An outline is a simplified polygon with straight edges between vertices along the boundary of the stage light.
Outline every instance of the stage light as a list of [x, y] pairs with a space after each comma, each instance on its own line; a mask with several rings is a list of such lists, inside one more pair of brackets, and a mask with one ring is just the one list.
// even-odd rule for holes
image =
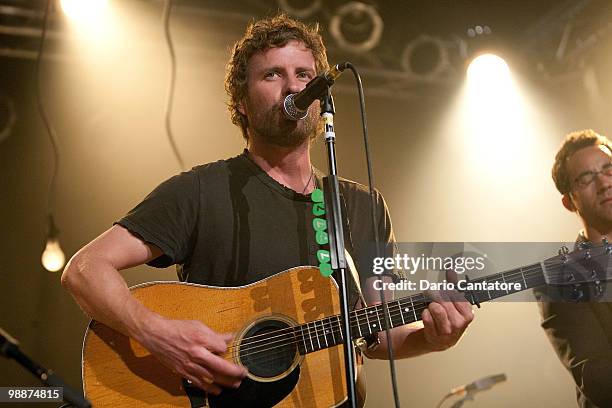
[[60, 0], [60, 4], [63, 11], [68, 17], [75, 21], [93, 21], [98, 18], [101, 14], [105, 12], [108, 5], [108, 0]]
[[48, 215], [48, 228], [46, 245], [41, 257], [41, 263], [46, 270], [50, 272], [56, 272], [63, 268], [65, 264], [65, 255], [61, 248], [59, 241], [59, 231], [56, 226], [52, 215]]
[[490, 27], [486, 25], [482, 26], [480, 25], [476, 25], [476, 26], [468, 28], [467, 33], [468, 37], [473, 38], [475, 38], [482, 35], [488, 35], [492, 34], [492, 31]]
[[374, 6], [359, 2], [354, 1], [345, 4], [339, 8], [334, 16], [330, 19], [330, 31], [337, 44], [344, 50], [355, 53], [363, 53], [371, 50], [378, 45], [381, 39], [384, 25], [381, 17]]
[[121, 24], [121, 13], [123, 2], [111, 2], [107, 0], [59, 0], [62, 8], [67, 25], [75, 41], [70, 43], [80, 48], [79, 52], [85, 52], [89, 54], [93, 54], [102, 59], [113, 59], [108, 54], [120, 44], [123, 37], [120, 32]]
[[400, 60], [400, 64], [404, 70], [411, 75], [426, 80], [428, 79], [433, 80], [440, 76], [450, 67], [448, 50], [444, 41], [438, 38], [425, 35], [420, 35], [409, 42], [404, 49]]
[[500, 80], [506, 81], [511, 76], [509, 67], [505, 60], [500, 55], [507, 54], [508, 50], [507, 46], [497, 34], [487, 25], [478, 25], [468, 28], [466, 32], [467, 36], [459, 41], [460, 49], [460, 55], [467, 65], [467, 72], [468, 80], [473, 82], [488, 83]]
[[503, 80], [507, 80], [510, 76], [510, 70], [505, 60], [499, 56], [491, 53], [485, 53], [487, 54], [482, 54], [473, 59], [470, 63], [467, 70], [468, 80], [488, 83]]
[[463, 118], [466, 137], [466, 144], [470, 146], [470, 155], [476, 169], [489, 168], [504, 168], [518, 175], [522, 172], [519, 165], [528, 150], [529, 142], [533, 134], [534, 124], [530, 116], [524, 94], [515, 80], [508, 65], [503, 58], [493, 54], [482, 54], [475, 58], [468, 67], [464, 104], [465, 110], [463, 114]]
[[319, 10], [322, 4], [322, 0], [277, 0], [278, 5], [282, 10], [290, 15], [300, 18], [307, 18], [311, 16]]

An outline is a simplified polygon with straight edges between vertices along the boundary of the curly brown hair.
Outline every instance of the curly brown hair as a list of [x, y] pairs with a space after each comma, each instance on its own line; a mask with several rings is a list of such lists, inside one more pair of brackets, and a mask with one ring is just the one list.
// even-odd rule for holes
[[250, 58], [255, 54], [271, 48], [282, 47], [292, 40], [300, 41], [311, 51], [315, 60], [317, 74], [329, 69], [326, 50], [321, 37], [318, 24], [310, 26], [291, 18], [284, 14], [280, 14], [275, 16], [250, 23], [241, 39], [234, 44], [229, 62], [226, 68], [225, 83], [225, 89], [229, 97], [228, 106], [232, 123], [240, 127], [244, 138], [248, 141], [247, 129], [248, 125], [247, 117], [238, 111], [238, 107], [247, 95], [247, 69]]
[[612, 152], [612, 144], [608, 138], [597, 133], [591, 129], [586, 129], [567, 134], [559, 150], [556, 155], [552, 170], [552, 177], [558, 190], [562, 194], [568, 194], [571, 190], [571, 182], [567, 167], [567, 163], [570, 157], [577, 151], [586, 147], [604, 145]]

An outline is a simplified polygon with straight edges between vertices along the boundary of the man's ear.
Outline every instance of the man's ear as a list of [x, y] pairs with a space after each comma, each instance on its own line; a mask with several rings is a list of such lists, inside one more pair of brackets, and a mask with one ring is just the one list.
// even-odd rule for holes
[[576, 212], [576, 208], [571, 198], [569, 193], [567, 193], [562, 196], [562, 203], [564, 207], [568, 210], [572, 212]]
[[246, 116], [246, 112], [243, 101], [242, 103], [241, 101], [237, 106], [237, 110], [243, 115]]

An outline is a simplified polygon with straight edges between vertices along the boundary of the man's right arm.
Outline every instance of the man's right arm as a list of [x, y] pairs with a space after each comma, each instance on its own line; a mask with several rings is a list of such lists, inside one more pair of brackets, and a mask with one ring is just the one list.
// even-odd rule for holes
[[584, 397], [588, 398], [589, 402], [599, 407], [607, 407], [612, 405], [612, 389], [609, 382], [612, 377], [612, 350], [610, 346], [610, 325], [602, 325], [606, 318], [600, 321], [594, 309], [609, 310], [606, 303], [570, 302], [539, 302], [539, 306], [542, 317], [542, 326], [562, 363], [571, 373], [577, 386]]
[[115, 225], [77, 252], [68, 263], [62, 275], [62, 283], [70, 292], [82, 309], [92, 318], [138, 341], [165, 365], [204, 390], [217, 395], [221, 390], [220, 386], [237, 387], [246, 373], [244, 369], [225, 360], [219, 355], [225, 352], [232, 336], [219, 334], [197, 321], [175, 320], [167, 319], [147, 309], [131, 295], [126, 283], [118, 271], [124, 269], [145, 263], [162, 255], [162, 251], [156, 246], [143, 241], [119, 225]]

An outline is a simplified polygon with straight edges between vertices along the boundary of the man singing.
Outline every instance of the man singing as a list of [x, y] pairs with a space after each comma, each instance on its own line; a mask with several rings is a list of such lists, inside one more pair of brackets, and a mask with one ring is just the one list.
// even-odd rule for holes
[[[237, 388], [247, 373], [246, 368], [226, 361], [220, 355], [225, 352], [232, 338], [232, 334], [215, 332], [202, 322], [168, 319], [147, 309], [132, 296], [118, 270], [146, 263], [157, 268], [177, 264], [181, 281], [217, 286], [238, 286], [254, 282], [298, 265], [319, 265], [315, 254], [318, 248], [312, 228], [311, 192], [321, 185], [321, 172], [314, 168], [310, 159], [311, 142], [320, 133], [319, 102], [312, 103], [307, 118], [296, 121], [287, 119], [283, 113], [282, 102], [286, 96], [300, 91], [317, 75], [329, 68], [325, 49], [318, 29], [281, 15], [252, 23], [234, 47], [227, 68], [225, 86], [229, 96], [229, 106], [232, 122], [239, 126], [246, 141], [246, 149], [238, 156], [195, 167], [162, 183], [122, 219], [75, 254], [62, 274], [62, 282], [89, 316], [138, 341], [166, 366], [209, 394], [218, 395], [225, 388]], [[422, 314], [423, 327], [403, 326], [391, 331], [396, 357], [403, 358], [446, 349], [456, 343], [472, 319], [472, 311], [468, 302], [432, 302]], [[341, 180], [340, 187], [348, 218], [347, 245], [362, 275], [362, 286], [366, 302], [373, 303], [380, 299], [372, 287], [373, 278], [369, 247], [373, 241], [368, 189], [354, 182]], [[388, 253], [392, 253], [394, 241], [390, 218], [382, 196], [377, 193], [377, 228]], [[378, 348], [366, 352], [370, 358], [386, 358], [386, 342], [383, 338]], [[350, 299], [352, 308], [363, 306], [352, 289]]]

